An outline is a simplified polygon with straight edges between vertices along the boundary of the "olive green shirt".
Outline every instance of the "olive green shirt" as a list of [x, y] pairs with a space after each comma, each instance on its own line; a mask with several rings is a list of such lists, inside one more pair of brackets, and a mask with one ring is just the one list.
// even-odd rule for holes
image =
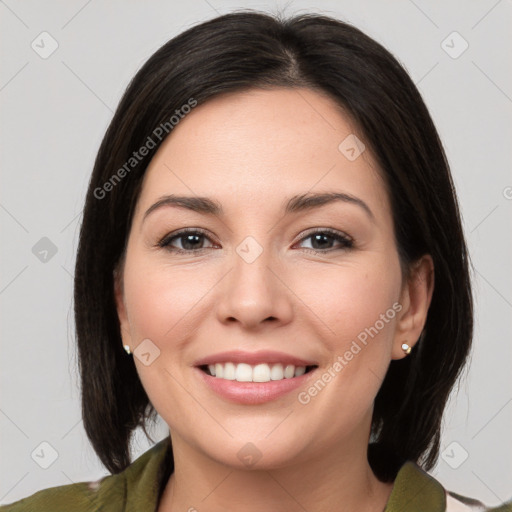
[[[156, 512], [160, 498], [168, 478], [165, 467], [169, 465], [170, 449], [170, 437], [168, 436], [143, 454], [122, 472], [104, 477], [96, 482], [82, 482], [45, 489], [9, 505], [0, 506], [0, 512]], [[416, 463], [408, 461], [399, 470], [390, 496], [384, 512], [460, 512], [481, 511], [512, 512], [512, 500], [496, 508], [486, 508], [481, 502], [446, 491], [439, 482], [419, 467]], [[198, 510], [204, 509], [197, 503]]]

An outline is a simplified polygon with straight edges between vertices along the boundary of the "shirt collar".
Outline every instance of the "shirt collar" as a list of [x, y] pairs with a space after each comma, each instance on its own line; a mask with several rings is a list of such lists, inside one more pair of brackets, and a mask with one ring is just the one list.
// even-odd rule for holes
[[442, 485], [413, 461], [407, 461], [402, 466], [396, 476], [392, 490], [386, 506], [384, 512], [426, 512], [445, 512], [446, 508], [446, 493]]
[[173, 469], [173, 465], [170, 436], [166, 437], [140, 456], [122, 472], [103, 478], [94, 494], [95, 504], [101, 508], [107, 505], [108, 512], [138, 512], [142, 510], [156, 512], [161, 494]]

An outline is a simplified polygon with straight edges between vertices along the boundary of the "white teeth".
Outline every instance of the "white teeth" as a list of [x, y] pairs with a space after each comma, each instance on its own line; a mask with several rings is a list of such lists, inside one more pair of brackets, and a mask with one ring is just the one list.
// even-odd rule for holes
[[239, 363], [236, 368], [235, 379], [239, 382], [250, 382], [253, 380], [252, 377], [253, 371], [251, 366], [247, 364], [243, 363]]
[[269, 365], [265, 364], [260, 364], [256, 366], [255, 366], [252, 372], [253, 372], [252, 378], [253, 382], [267, 382], [271, 380], [270, 377], [271, 371]]
[[295, 369], [296, 368], [292, 365], [287, 365], [284, 370], [284, 378], [288, 378], [286, 379], [292, 378], [294, 377]]
[[283, 369], [283, 365], [279, 363], [270, 365], [265, 363], [258, 364], [254, 366], [244, 363], [235, 364], [231, 362], [225, 363], [217, 363], [214, 365], [207, 365], [211, 375], [217, 378], [222, 378], [228, 380], [235, 380], [239, 382], [265, 382], [282, 380], [302, 376], [306, 371], [306, 367], [302, 366], [286, 365]]
[[306, 370], [306, 368], [302, 366], [303, 367], [297, 367], [295, 370], [294, 376], [296, 377], [300, 376], [304, 374]]
[[235, 380], [236, 376], [236, 368], [234, 364], [229, 362], [224, 365], [223, 376], [223, 378], [229, 380]]
[[271, 380], [281, 380], [284, 378], [283, 367], [281, 364], [277, 364], [272, 366], [270, 374]]

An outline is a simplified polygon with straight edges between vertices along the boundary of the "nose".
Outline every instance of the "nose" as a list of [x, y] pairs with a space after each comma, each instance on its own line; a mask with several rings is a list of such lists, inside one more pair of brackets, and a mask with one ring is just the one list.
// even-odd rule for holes
[[272, 257], [270, 249], [263, 249], [260, 255], [253, 261], [249, 258], [245, 258], [243, 252], [233, 252], [231, 269], [222, 281], [217, 296], [217, 314], [219, 321], [226, 324], [237, 322], [246, 329], [259, 330], [270, 324], [281, 326], [291, 321], [293, 310], [293, 294], [283, 279], [283, 273], [276, 258]]

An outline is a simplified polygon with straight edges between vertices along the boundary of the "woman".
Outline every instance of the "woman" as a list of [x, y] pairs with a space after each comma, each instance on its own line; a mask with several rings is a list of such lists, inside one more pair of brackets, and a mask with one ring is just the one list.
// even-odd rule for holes
[[[385, 49], [354, 27], [325, 16], [306, 15], [284, 20], [253, 12], [240, 12], [218, 17], [187, 30], [160, 48], [135, 76], [124, 95], [99, 150], [86, 199], [75, 273], [75, 320], [80, 359], [84, 426], [97, 455], [113, 474], [96, 482], [84, 482], [42, 491], [1, 510], [201, 511], [298, 510], [412, 511], [487, 510], [480, 502], [451, 493], [426, 473], [438, 459], [442, 414], [448, 397], [469, 355], [473, 324], [468, 259], [455, 192], [442, 145], [422, 99], [406, 72]], [[157, 413], [168, 423], [170, 435], [132, 463], [128, 449], [131, 434]], [[499, 509], [512, 510], [512, 501]]]

